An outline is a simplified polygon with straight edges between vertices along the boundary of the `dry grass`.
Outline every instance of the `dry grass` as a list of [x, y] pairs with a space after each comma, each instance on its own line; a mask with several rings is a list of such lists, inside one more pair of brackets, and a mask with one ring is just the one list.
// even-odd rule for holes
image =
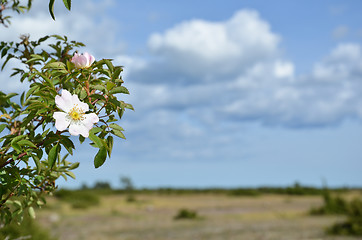
[[[48, 203], [49, 207], [38, 212], [38, 217], [42, 225], [50, 229], [52, 233], [62, 239], [75, 240], [112, 240], [116, 239], [127, 240], [234, 240], [242, 239], [249, 240], [335, 240], [362, 239], [362, 238], [336, 237], [324, 235], [324, 228], [338, 221], [343, 220], [343, 217], [315, 217], [307, 215], [308, 209], [322, 204], [322, 197], [300, 197], [276, 195], [267, 195], [256, 197], [235, 197], [213, 194], [192, 194], [188, 195], [147, 195], [137, 196], [137, 202], [129, 203], [125, 201], [126, 197], [121, 195], [113, 195], [102, 197], [101, 205], [85, 210], [73, 210], [68, 205], [51, 198]], [[195, 220], [173, 220], [173, 218], [181, 208], [195, 210], [202, 218]]]

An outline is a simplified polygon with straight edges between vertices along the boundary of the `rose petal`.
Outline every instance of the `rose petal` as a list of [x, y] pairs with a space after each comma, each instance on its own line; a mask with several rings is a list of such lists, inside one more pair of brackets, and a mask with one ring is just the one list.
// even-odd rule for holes
[[80, 133], [83, 137], [87, 138], [89, 135], [89, 128], [87, 128], [84, 124], [80, 123], [76, 124], [70, 124], [69, 128], [69, 132], [71, 135], [78, 136]]
[[93, 63], [95, 59], [92, 55], [87, 52], [86, 51], [83, 55], [87, 58], [87, 67], [90, 67], [92, 63]]
[[71, 62], [75, 64], [76, 63], [78, 58], [80, 55], [81, 54], [75, 53], [71, 60]]
[[55, 98], [55, 102], [58, 108], [59, 108], [65, 112], [69, 112], [70, 110], [73, 106], [72, 95], [67, 90], [63, 89], [60, 97], [58, 94]]
[[67, 114], [63, 112], [54, 112], [53, 117], [55, 120], [55, 126], [57, 130], [62, 131], [66, 129], [69, 125], [70, 123], [70, 119], [66, 118]]
[[93, 129], [93, 124], [98, 122], [99, 120], [98, 116], [94, 113], [89, 113], [91, 114], [85, 114], [84, 116], [84, 120], [81, 122], [90, 130], [92, 127]]
[[85, 112], [89, 111], [89, 107], [87, 103], [85, 103], [81, 102], [76, 94], [73, 94], [72, 97], [73, 108], [76, 104], [77, 106], [77, 107], [81, 109], [84, 113]]

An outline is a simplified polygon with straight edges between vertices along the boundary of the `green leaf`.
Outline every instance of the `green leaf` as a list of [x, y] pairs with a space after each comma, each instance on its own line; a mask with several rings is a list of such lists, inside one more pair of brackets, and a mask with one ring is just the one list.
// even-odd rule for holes
[[106, 85], [106, 87], [108, 91], [112, 89], [116, 84], [112, 82], [107, 82]]
[[59, 147], [59, 145], [57, 144], [52, 147], [53, 148], [49, 151], [48, 158], [48, 163], [51, 168], [54, 166], [56, 160], [59, 153], [58, 149]]
[[87, 93], [85, 89], [83, 87], [80, 92], [79, 97], [82, 101], [84, 99], [87, 97]]
[[37, 146], [30, 141], [25, 139], [22, 140], [18, 141], [20, 142], [16, 142], [21, 146], [27, 146], [37, 148]]
[[11, 144], [16, 143], [22, 139], [26, 137], [26, 135], [19, 135], [21, 136], [16, 136], [16, 137], [12, 139]]
[[71, 9], [71, 0], [63, 0], [63, 2], [66, 8], [70, 11]]
[[28, 99], [30, 95], [34, 93], [35, 91], [39, 90], [40, 87], [37, 85], [33, 85], [35, 86], [32, 86], [26, 94], [26, 99]]
[[55, 20], [54, 11], [54, 4], [55, 0], [50, 0], [49, 3], [49, 10], [50, 14], [53, 19], [54, 20]]
[[103, 143], [102, 139], [101, 139], [92, 132], [90, 130], [89, 135], [89, 139], [95, 143], [95, 144], [98, 148], [102, 148], [103, 147]]
[[17, 142], [13, 142], [15, 143], [11, 143], [12, 148], [18, 153], [22, 152], [22, 150], [20, 146]]
[[107, 148], [108, 154], [108, 156], [111, 157], [111, 155], [113, 147], [113, 141], [114, 143], [113, 138], [112, 136], [108, 136], [107, 140], [108, 150]]
[[102, 128], [98, 127], [94, 127], [90, 130], [91, 131], [89, 132], [94, 134], [102, 131]]
[[33, 154], [31, 155], [36, 165], [37, 169], [37, 173], [39, 174], [42, 168], [41, 165], [39, 157], [36, 155]]
[[128, 89], [123, 86], [121, 86], [119, 87], [113, 88], [113, 89], [109, 91], [109, 93], [114, 94], [118, 93], [129, 94], [129, 93]]
[[72, 141], [67, 137], [62, 137], [62, 139], [60, 141], [66, 149], [72, 156], [73, 154], [73, 150], [75, 147]]
[[76, 179], [76, 177], [74, 173], [69, 171], [65, 173], [67, 175], [74, 179]]
[[106, 159], [107, 153], [107, 151], [105, 147], [101, 147], [103, 148], [100, 148], [94, 159], [94, 164], [95, 168], [98, 168], [103, 165]]
[[124, 130], [122, 127], [117, 124], [113, 123], [109, 124], [109, 128], [110, 126], [113, 130], [114, 129], [121, 131], [125, 131]]
[[5, 129], [7, 125], [5, 124], [1, 124], [0, 127], [0, 133]]
[[121, 138], [126, 139], [125, 135], [120, 131], [115, 129], [114, 128], [111, 132], [115, 135]]
[[110, 71], [113, 72], [113, 67], [114, 69], [113, 65], [111, 61], [107, 59], [103, 59], [104, 62], [107, 66]]
[[125, 108], [129, 109], [134, 111], [134, 107], [130, 104], [128, 102], [126, 105], [125, 103]]
[[84, 137], [81, 135], [79, 135], [79, 139], [80, 143], [83, 143], [85, 141], [85, 137]]
[[62, 70], [66, 70], [66, 67], [64, 63], [62, 62], [51, 62], [47, 64], [43, 67], [46, 68], [48, 68]]
[[13, 97], [18, 95], [18, 93], [10, 93], [6, 95], [6, 98], [10, 98], [9, 99]]
[[35, 219], [36, 216], [35, 213], [34, 209], [31, 205], [28, 209], [29, 216], [33, 219]]
[[69, 168], [69, 170], [72, 170], [78, 168], [80, 164], [79, 162], [76, 162], [72, 164]]

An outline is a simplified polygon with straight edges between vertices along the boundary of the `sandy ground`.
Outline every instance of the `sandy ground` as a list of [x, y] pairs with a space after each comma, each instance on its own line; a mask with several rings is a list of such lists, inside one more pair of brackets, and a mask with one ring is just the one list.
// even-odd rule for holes
[[[327, 236], [323, 233], [325, 228], [338, 221], [342, 221], [343, 217], [334, 216], [322, 217], [309, 216], [307, 212], [313, 206], [318, 206], [322, 204], [321, 197], [300, 197], [276, 195], [269, 195], [254, 197], [238, 197], [210, 194], [193, 194], [189, 195], [145, 195], [137, 196], [137, 202], [127, 203], [124, 196], [118, 195], [107, 196], [103, 197], [100, 205], [86, 210], [74, 210], [64, 203], [50, 199], [47, 208], [38, 212], [38, 219], [44, 227], [48, 229], [61, 240], [102, 240], [106, 239], [113, 240], [117, 239], [124, 240], [267, 240], [356, 240], [361, 238]], [[193, 220], [174, 220], [173, 218], [182, 207], [197, 211], [201, 219]]]

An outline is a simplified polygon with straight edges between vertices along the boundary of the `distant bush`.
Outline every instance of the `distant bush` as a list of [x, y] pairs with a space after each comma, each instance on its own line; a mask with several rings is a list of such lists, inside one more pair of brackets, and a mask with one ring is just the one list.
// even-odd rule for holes
[[229, 195], [236, 196], [259, 196], [261, 193], [256, 189], [243, 189], [239, 188], [241, 189], [236, 189], [230, 190]]
[[67, 190], [61, 189], [63, 190], [56, 191], [54, 195], [56, 197], [61, 200], [69, 203], [74, 208], [79, 208], [83, 209], [99, 205], [100, 201], [100, 199], [97, 193], [91, 190], [79, 190], [75, 191]]
[[340, 197], [332, 197], [329, 190], [325, 188], [323, 196], [324, 204], [324, 205], [318, 208], [312, 208], [309, 212], [313, 215], [337, 214], [346, 214], [348, 210], [347, 211], [348, 204], [345, 200]]
[[180, 209], [176, 216], [174, 216], [175, 221], [176, 220], [187, 219], [199, 219], [199, 217], [196, 211], [187, 209]]
[[136, 202], [137, 200], [135, 196], [135, 188], [132, 181], [129, 177], [124, 177], [126, 176], [120, 178], [121, 182], [121, 183], [123, 187], [122, 187], [125, 194], [127, 194], [126, 201], [129, 202]]
[[342, 223], [338, 223], [327, 229], [327, 233], [335, 235], [345, 235], [362, 236], [362, 201], [359, 199], [355, 199], [349, 203], [347, 207], [347, 214], [348, 220]]
[[96, 182], [93, 187], [93, 189], [111, 189], [111, 187], [110, 183], [107, 182], [103, 182], [99, 181], [101, 182]]
[[56, 240], [56, 238], [52, 237], [51, 236], [49, 232], [45, 229], [41, 228], [36, 222], [29, 217], [26, 216], [21, 224], [19, 224], [12, 222], [11, 224], [4, 226], [0, 226], [0, 239], [16, 239], [43, 240]]

